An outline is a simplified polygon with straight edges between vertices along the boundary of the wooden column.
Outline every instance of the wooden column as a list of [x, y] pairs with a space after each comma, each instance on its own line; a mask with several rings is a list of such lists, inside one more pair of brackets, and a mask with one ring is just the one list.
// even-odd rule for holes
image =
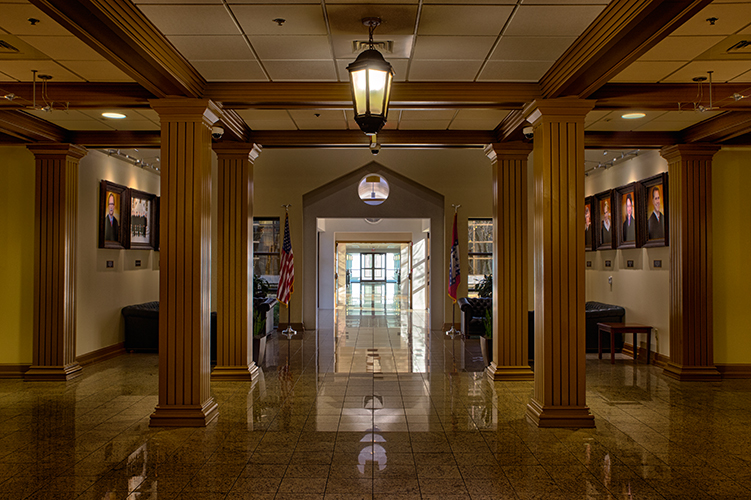
[[253, 292], [253, 251], [252, 247], [253, 225], [253, 163], [260, 153], [260, 146], [250, 143], [223, 142], [213, 145], [218, 157], [218, 179], [217, 278], [217, 363], [211, 375], [212, 379], [231, 380], [251, 380], [258, 375], [259, 370], [252, 358]]
[[33, 356], [31, 368], [24, 374], [24, 380], [67, 380], [81, 374], [81, 367], [76, 360], [76, 302], [75, 297], [78, 182], [78, 163], [87, 153], [85, 148], [70, 144], [37, 144], [26, 146], [36, 156], [34, 283]]
[[211, 185], [211, 126], [218, 118], [220, 111], [214, 103], [206, 99], [169, 98], [151, 101], [151, 106], [160, 114], [161, 124], [160, 280], [159, 343], [159, 402], [150, 420], [150, 426], [204, 426], [218, 415], [217, 405], [210, 393], [210, 338], [211, 224], [210, 207]]
[[529, 365], [528, 340], [528, 273], [527, 186], [527, 159], [532, 149], [532, 144], [520, 142], [489, 144], [484, 150], [492, 161], [493, 175], [493, 336], [492, 344], [493, 361], [485, 372], [494, 380], [532, 380], [534, 375]]
[[670, 360], [663, 372], [667, 375], [680, 380], [719, 380], [721, 376], [714, 364], [713, 351], [712, 235], [712, 158], [720, 146], [704, 144], [666, 146], [660, 153], [669, 163], [669, 238], [671, 262], [670, 271]]
[[584, 119], [594, 102], [570, 98], [534, 102], [528, 120], [534, 125], [534, 189], [535, 193], [534, 240], [535, 321], [534, 394], [528, 406], [527, 417], [541, 427], [594, 427], [594, 418], [586, 405], [585, 388], [585, 337], [584, 212]]

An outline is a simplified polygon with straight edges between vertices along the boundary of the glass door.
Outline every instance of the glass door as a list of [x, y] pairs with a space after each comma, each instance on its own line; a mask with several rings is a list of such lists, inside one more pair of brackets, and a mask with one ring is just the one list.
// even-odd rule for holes
[[386, 253], [361, 253], [361, 281], [366, 282], [385, 281], [386, 277]]

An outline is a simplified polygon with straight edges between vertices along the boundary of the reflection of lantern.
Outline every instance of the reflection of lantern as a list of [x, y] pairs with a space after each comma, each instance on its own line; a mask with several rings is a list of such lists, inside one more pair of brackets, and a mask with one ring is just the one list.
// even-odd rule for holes
[[361, 200], [370, 205], [378, 205], [382, 203], [388, 198], [389, 192], [389, 186], [385, 179], [379, 175], [375, 174], [369, 174], [360, 181], [358, 188], [358, 194]]

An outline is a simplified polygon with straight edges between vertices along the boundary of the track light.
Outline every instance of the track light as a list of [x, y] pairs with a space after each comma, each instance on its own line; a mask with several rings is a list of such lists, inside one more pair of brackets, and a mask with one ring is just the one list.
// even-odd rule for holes
[[12, 93], [10, 93], [3, 96], [6, 100], [13, 101], [16, 97], [16, 95]]

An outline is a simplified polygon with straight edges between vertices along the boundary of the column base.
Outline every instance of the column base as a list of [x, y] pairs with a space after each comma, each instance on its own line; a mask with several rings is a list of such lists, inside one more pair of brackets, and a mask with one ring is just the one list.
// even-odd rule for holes
[[543, 408], [536, 400], [532, 399], [527, 406], [527, 420], [533, 423], [539, 427], [556, 428], [595, 428], [594, 416], [590, 412], [588, 407], [556, 406]]
[[679, 381], [718, 381], [722, 379], [722, 376], [715, 366], [681, 366], [668, 362], [667, 366], [663, 369], [663, 374]]
[[218, 416], [218, 406], [213, 397], [207, 400], [202, 406], [194, 405], [181, 405], [157, 406], [150, 418], [149, 427], [205, 427]]
[[486, 375], [493, 381], [529, 381], [534, 380], [534, 373], [530, 366], [499, 366], [492, 362], [485, 370]]
[[259, 374], [259, 368], [254, 361], [249, 366], [215, 366], [211, 373], [211, 381], [251, 381], [257, 378]]
[[74, 378], [82, 374], [82, 368], [78, 362], [76, 362], [63, 366], [38, 366], [32, 365], [23, 375], [24, 380], [35, 381], [66, 381]]

